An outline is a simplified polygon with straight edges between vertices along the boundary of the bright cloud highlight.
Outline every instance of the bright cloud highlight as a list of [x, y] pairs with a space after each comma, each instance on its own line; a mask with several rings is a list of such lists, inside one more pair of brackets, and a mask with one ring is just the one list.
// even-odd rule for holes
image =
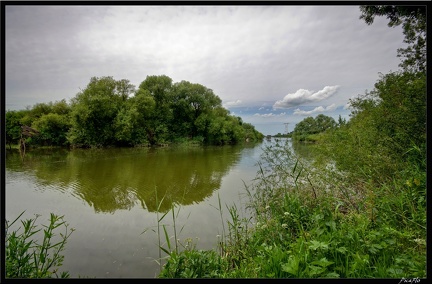
[[281, 100], [276, 101], [272, 108], [276, 109], [283, 109], [301, 105], [302, 104], [321, 101], [328, 98], [333, 95], [337, 92], [340, 86], [336, 85], [334, 86], [326, 86], [321, 90], [316, 92], [304, 89], [300, 89], [293, 93], [288, 94]]
[[296, 115], [301, 115], [303, 116], [310, 115], [318, 113], [326, 112], [335, 110], [337, 106], [335, 105], [337, 104], [332, 104], [328, 106], [324, 108], [325, 107], [321, 106], [317, 107], [312, 110], [308, 111], [301, 110], [298, 108], [294, 110], [293, 114]]
[[277, 114], [270, 113], [266, 114], [263, 114], [255, 113], [254, 116], [265, 117], [276, 117], [285, 116], [286, 114], [284, 111], [283, 113]]
[[241, 100], [237, 100], [235, 101], [229, 101], [223, 104], [224, 107], [227, 108], [238, 106], [242, 104], [242, 101]]

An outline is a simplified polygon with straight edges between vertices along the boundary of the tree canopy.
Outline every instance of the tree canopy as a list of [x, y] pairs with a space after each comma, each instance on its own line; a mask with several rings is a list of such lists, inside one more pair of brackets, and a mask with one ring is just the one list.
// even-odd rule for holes
[[7, 126], [6, 137], [9, 144], [17, 142], [20, 137], [20, 125], [27, 125], [39, 130], [41, 135], [27, 138], [27, 144], [43, 145], [87, 147], [158, 145], [172, 142], [191, 141], [207, 144], [214, 144], [221, 145], [238, 143], [247, 139], [258, 141], [263, 139], [263, 134], [256, 131], [253, 125], [244, 122], [238, 117], [231, 115], [229, 111], [223, 108], [221, 99], [210, 89], [200, 84], [184, 81], [173, 83], [172, 79], [165, 75], [158, 76], [147, 76], [137, 88], [126, 79], [116, 80], [112, 76], [99, 77], [92, 77], [86, 87], [73, 97], [69, 105], [65, 100], [53, 103], [40, 103], [21, 111], [7, 111]]
[[405, 5], [401, 6], [394, 5], [390, 6], [360, 6], [361, 18], [368, 24], [372, 24], [375, 16], [386, 16], [389, 21], [388, 26], [393, 27], [402, 24], [403, 30], [408, 47], [398, 49], [398, 55], [401, 59], [400, 70], [386, 74], [380, 74], [372, 90], [349, 100], [351, 112], [349, 121], [322, 139], [327, 151], [323, 150], [328, 158], [333, 160], [340, 169], [350, 171], [370, 178], [372, 173], [381, 181], [409, 168], [415, 168], [420, 171], [426, 170], [426, 126], [427, 106], [426, 61], [426, 5], [409, 6]]
[[404, 41], [408, 46], [405, 48], [398, 48], [398, 56], [403, 59], [400, 66], [406, 69], [410, 69], [414, 71], [426, 71], [426, 30], [427, 26], [426, 17], [426, 5], [418, 5], [414, 6], [406, 5], [363, 5], [359, 7], [362, 14], [359, 19], [363, 19], [368, 25], [372, 24], [376, 16], [386, 16], [389, 21], [387, 26], [392, 27], [398, 26], [402, 24], [403, 32], [405, 37]]
[[337, 123], [332, 117], [327, 116], [323, 114], [318, 114], [315, 118], [311, 117], [307, 117], [298, 123], [296, 125], [293, 131], [293, 135], [294, 139], [302, 141], [307, 140], [307, 137], [311, 135], [320, 133], [324, 132], [329, 129], [336, 127]]

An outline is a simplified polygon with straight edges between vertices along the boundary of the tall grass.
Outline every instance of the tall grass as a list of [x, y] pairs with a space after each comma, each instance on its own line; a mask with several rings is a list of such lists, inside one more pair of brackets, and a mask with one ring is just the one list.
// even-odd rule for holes
[[[22, 227], [15, 228], [14, 226], [24, 213], [24, 211], [12, 222], [6, 221], [5, 229], [6, 233], [5, 252], [6, 259], [5, 266], [5, 278], [69, 278], [69, 272], [61, 272], [59, 275], [58, 268], [62, 265], [64, 257], [61, 253], [64, 249], [68, 239], [74, 230], [73, 228], [68, 231], [68, 224], [63, 220], [63, 216], [58, 216], [51, 213], [48, 225], [41, 225], [44, 229], [35, 224], [40, 215], [36, 215], [36, 217], [24, 220], [21, 220]], [[64, 233], [56, 233], [56, 229], [64, 226]], [[39, 233], [43, 233], [41, 238]]]
[[[179, 253], [183, 249], [193, 249], [194, 245], [191, 238], [187, 238], [183, 244], [180, 240], [179, 237], [185, 226], [186, 225], [181, 226], [179, 230], [177, 227], [176, 220], [177, 220], [180, 212], [181, 207], [175, 203], [171, 202], [171, 209], [160, 215], [160, 209], [165, 199], [165, 194], [160, 200], [156, 188], [155, 189], [155, 198], [157, 207], [156, 208], [157, 225], [153, 227], [146, 228], [141, 234], [143, 234], [150, 230], [156, 233], [158, 242], [158, 248], [159, 258], [154, 260], [158, 263], [160, 268], [160, 272], [163, 270], [164, 260], [174, 255]], [[171, 212], [171, 219], [172, 223], [164, 223], [166, 217]], [[165, 256], [162, 256], [162, 252], [166, 254]], [[186, 217], [189, 218], [189, 215]]]
[[[392, 176], [387, 175], [388, 169], [378, 171], [384, 176], [376, 175], [376, 171], [363, 165], [356, 174], [338, 169], [334, 163], [319, 158], [312, 162], [297, 156], [288, 144], [278, 144], [265, 148], [258, 166], [257, 176], [252, 185], [244, 186], [250, 201], [246, 207], [227, 206], [230, 220], [224, 220], [221, 200], [218, 195], [218, 204], [222, 225], [222, 233], [214, 250], [198, 250], [190, 237], [182, 243], [179, 238], [184, 226], [178, 227], [177, 221], [181, 207], [173, 203], [167, 212], [159, 213], [166, 196], [160, 198], [155, 190], [157, 226], [150, 228], [158, 237], [159, 256], [156, 260], [160, 266], [159, 278], [383, 278], [410, 279], [426, 277], [426, 163], [425, 149], [414, 146], [407, 151], [408, 158], [404, 164], [393, 165]], [[42, 231], [35, 226], [37, 218], [21, 221], [22, 228], [10, 230], [24, 212], [10, 223], [6, 220], [6, 278], [69, 278], [68, 272], [57, 273], [63, 259], [61, 252], [74, 229], [69, 230], [62, 216], [51, 214], [49, 225], [43, 225], [43, 239], [35, 236]], [[55, 231], [60, 227], [65, 227], [65, 232], [57, 235]], [[243, 210], [250, 212], [249, 218], [241, 217]], [[377, 157], [372, 166], [383, 158]], [[344, 153], [347, 160], [350, 155]], [[171, 221], [165, 220], [171, 215]]]
[[[419, 159], [418, 163], [407, 164], [405, 170], [396, 172], [394, 177], [381, 180], [340, 171], [331, 163], [316, 163], [304, 160], [293, 153], [288, 145], [277, 144], [265, 149], [253, 184], [246, 188], [250, 201], [245, 210], [250, 210], [253, 218], [241, 218], [239, 213], [240, 209], [235, 206], [228, 208], [231, 219], [227, 221], [228, 230], [223, 238], [223, 248], [217, 252], [190, 252], [177, 254], [174, 260], [170, 259], [159, 277], [191, 277], [248, 278], [402, 278], [426, 278], [426, 174], [424, 165], [425, 157]], [[206, 266], [199, 266], [198, 260], [204, 257]]]

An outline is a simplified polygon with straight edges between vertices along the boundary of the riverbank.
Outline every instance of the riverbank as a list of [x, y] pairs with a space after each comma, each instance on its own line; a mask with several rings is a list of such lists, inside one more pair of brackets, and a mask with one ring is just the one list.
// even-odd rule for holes
[[254, 217], [250, 219], [241, 219], [240, 208], [230, 207], [231, 219], [227, 221], [227, 234], [222, 236], [219, 248], [213, 251], [195, 250], [192, 244], [182, 252], [170, 252], [168, 262], [158, 277], [163, 278], [399, 278], [426, 278], [426, 174], [414, 165], [393, 178], [379, 183], [357, 179], [326, 166], [311, 165], [295, 155], [285, 146], [280, 145], [266, 149], [261, 165], [261, 172], [258, 176], [254, 185], [246, 189], [250, 198], [249, 207]]

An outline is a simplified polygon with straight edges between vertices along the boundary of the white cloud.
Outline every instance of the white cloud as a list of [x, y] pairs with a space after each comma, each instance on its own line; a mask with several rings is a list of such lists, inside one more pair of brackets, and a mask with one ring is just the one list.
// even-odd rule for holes
[[321, 106], [317, 107], [312, 110], [308, 111], [301, 110], [298, 108], [294, 110], [293, 114], [296, 115], [301, 115], [303, 116], [310, 115], [318, 113], [327, 112], [335, 110], [337, 106], [335, 105], [337, 104], [332, 104], [326, 107]]
[[228, 108], [238, 106], [242, 104], [242, 101], [241, 100], [237, 100], [235, 101], [230, 101], [223, 103], [223, 107]]
[[284, 111], [283, 113], [277, 114], [270, 113], [264, 114], [255, 113], [254, 116], [265, 117], [276, 117], [285, 116], [286, 114]]
[[288, 108], [308, 103], [321, 101], [328, 98], [333, 95], [337, 92], [340, 86], [337, 85], [333, 86], [326, 86], [321, 90], [316, 92], [304, 89], [300, 89], [293, 93], [288, 94], [281, 100], [276, 101], [272, 108], [277, 109], [281, 109]]

